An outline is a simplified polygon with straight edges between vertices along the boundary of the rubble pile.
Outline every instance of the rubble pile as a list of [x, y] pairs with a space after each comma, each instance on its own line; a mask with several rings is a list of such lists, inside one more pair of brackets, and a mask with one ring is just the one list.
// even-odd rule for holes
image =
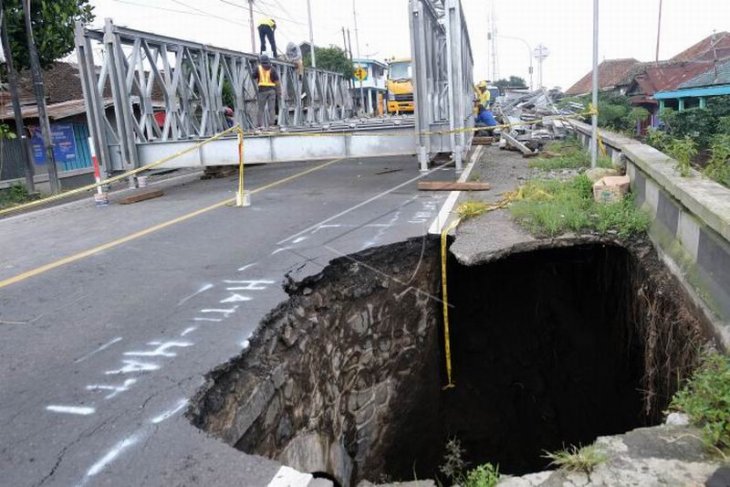
[[508, 127], [494, 129], [494, 133], [500, 136], [500, 148], [519, 151], [526, 157], [537, 155], [544, 145], [550, 140], [566, 138], [570, 123], [570, 117], [584, 111], [585, 107], [578, 103], [568, 103], [565, 108], [558, 108], [553, 101], [553, 95], [543, 88], [529, 93], [512, 97], [495, 104], [494, 112], [501, 124]]

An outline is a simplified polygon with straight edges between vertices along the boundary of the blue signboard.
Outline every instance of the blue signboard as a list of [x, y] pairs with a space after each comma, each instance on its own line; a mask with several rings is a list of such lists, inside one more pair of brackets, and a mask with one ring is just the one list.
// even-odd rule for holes
[[[77, 157], [76, 144], [73, 126], [72, 124], [51, 124], [51, 128], [54, 156], [57, 163], [66, 165], [66, 164], [76, 162]], [[44, 152], [42, 135], [40, 127], [30, 127], [32, 135], [31, 139], [31, 143], [34, 160], [37, 165], [44, 165], [46, 162], [46, 156]]]

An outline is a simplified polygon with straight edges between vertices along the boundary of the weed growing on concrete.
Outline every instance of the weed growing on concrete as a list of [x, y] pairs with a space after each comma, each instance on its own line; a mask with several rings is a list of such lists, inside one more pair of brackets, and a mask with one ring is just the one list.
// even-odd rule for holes
[[463, 477], [463, 473], [467, 465], [463, 458], [465, 451], [461, 446], [460, 442], [456, 437], [448, 440], [445, 446], [444, 461], [439, 467], [439, 471], [447, 478], [453, 482], [457, 483]]
[[31, 197], [24, 186], [20, 185], [14, 185], [9, 188], [4, 190], [0, 190], [0, 209], [17, 205], [29, 201]]
[[579, 448], [574, 445], [556, 452], [545, 452], [544, 458], [551, 460], [551, 464], [559, 468], [574, 472], [581, 472], [588, 475], [600, 464], [606, 461], [606, 455], [600, 451], [595, 444]]
[[456, 210], [459, 217], [462, 221], [478, 216], [487, 211], [488, 207], [487, 203], [481, 201], [475, 200], [467, 200], [459, 205]]
[[[547, 144], [542, 153], [551, 157], [540, 157], [529, 162], [529, 167], [547, 171], [563, 169], [578, 169], [590, 167], [590, 155], [575, 139], [571, 138], [563, 141], [553, 141]], [[597, 162], [598, 167], [611, 168], [612, 164], [610, 157], [600, 156]]]
[[516, 199], [510, 207], [513, 216], [534, 234], [541, 236], [556, 236], [569, 231], [578, 232], [593, 230], [602, 233], [615, 233], [623, 237], [644, 231], [648, 228], [649, 222], [648, 216], [636, 208], [630, 196], [619, 202], [607, 204], [594, 202], [592, 190], [592, 182], [586, 175], [580, 175], [567, 182], [553, 181], [531, 181], [518, 191]]
[[702, 428], [703, 440], [707, 446], [715, 449], [726, 457], [730, 450], [730, 357], [725, 356], [718, 353], [712, 353], [705, 356], [701, 363], [683, 389], [677, 392], [670, 405], [670, 409], [681, 411], [688, 415], [693, 424]]
[[499, 470], [498, 466], [496, 467], [490, 463], [485, 463], [468, 472], [465, 479], [459, 484], [465, 487], [492, 487], [496, 486], [500, 478]]
[[471, 470], [466, 471], [468, 464], [464, 461], [463, 457], [466, 452], [461, 446], [460, 441], [456, 438], [452, 438], [445, 445], [444, 463], [439, 466], [439, 471], [447, 477], [450, 482], [457, 484], [463, 487], [492, 487], [496, 486], [500, 478], [499, 469], [490, 463], [483, 464]]

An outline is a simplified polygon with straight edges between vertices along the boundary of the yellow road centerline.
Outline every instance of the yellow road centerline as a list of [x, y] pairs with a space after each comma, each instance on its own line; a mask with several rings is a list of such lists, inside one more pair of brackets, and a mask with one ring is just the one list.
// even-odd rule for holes
[[[114, 240], [63, 258], [0, 281], [0, 289], [65, 265], [72, 263], [147, 235], [221, 207], [235, 203], [236, 198], [227, 198], [227, 199], [209, 206], [180, 216]], [[252, 190], [251, 194], [258, 193], [275, 187], [311, 173], [343, 160], [345, 158], [338, 158], [262, 186]]]

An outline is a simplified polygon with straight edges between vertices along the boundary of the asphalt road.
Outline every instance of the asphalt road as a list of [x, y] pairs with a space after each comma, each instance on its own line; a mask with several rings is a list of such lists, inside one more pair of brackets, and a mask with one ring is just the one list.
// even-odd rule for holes
[[[251, 167], [247, 173], [247, 188], [254, 190], [251, 208], [236, 208], [219, 203], [234, 196], [236, 178], [195, 182], [166, 190], [164, 197], [132, 205], [97, 208], [88, 201], [0, 220], [0, 486], [96, 486], [173, 485], [240, 486], [297, 485], [295, 472], [286, 480], [273, 478], [285, 472], [274, 462], [237, 451], [191, 426], [182, 413], [208, 370], [240, 353], [261, 318], [286, 297], [280, 284], [286, 272], [294, 271], [297, 279], [321, 270], [333, 257], [425, 234], [447, 194], [416, 192], [416, 180], [421, 176], [414, 158], [381, 158], [320, 163], [306, 162]], [[452, 170], [438, 169], [427, 178], [454, 176]]]

